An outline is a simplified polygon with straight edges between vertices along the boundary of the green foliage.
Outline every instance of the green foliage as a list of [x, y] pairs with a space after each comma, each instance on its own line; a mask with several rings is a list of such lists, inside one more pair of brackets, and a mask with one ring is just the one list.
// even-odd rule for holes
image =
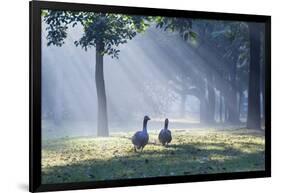
[[133, 16], [118, 14], [101, 13], [87, 12], [72, 12], [64, 11], [44, 10], [42, 12], [42, 16], [47, 25], [46, 30], [48, 32], [47, 37], [48, 42], [47, 45], [63, 46], [64, 40], [67, 36], [67, 29], [70, 27], [74, 27], [78, 24], [82, 25], [84, 33], [80, 39], [75, 41], [74, 44], [81, 47], [86, 50], [93, 46], [95, 47], [99, 44], [102, 45], [102, 54], [110, 55], [113, 57], [118, 57], [118, 53], [120, 52], [117, 47], [121, 44], [127, 43], [128, 40], [130, 40], [138, 34], [146, 30], [149, 25], [149, 17], [141, 16]]
[[221, 42], [223, 42], [223, 46], [225, 50], [227, 50], [224, 54], [225, 58], [230, 58], [234, 55], [232, 51], [237, 51], [239, 52], [235, 55], [239, 56], [234, 58], [237, 59], [238, 58], [242, 59], [241, 55], [245, 56], [242, 58], [246, 59], [245, 54], [248, 52], [249, 44], [248, 26], [243, 22], [232, 22], [218, 21], [214, 23], [214, 26], [211, 32], [211, 36], [210, 41], [216, 41], [218, 45]]
[[160, 176], [187, 175], [213, 173], [264, 170], [264, 138], [263, 134], [258, 132], [244, 129], [225, 131], [209, 130], [206, 131], [202, 130], [192, 132], [184, 130], [173, 130], [173, 141], [168, 147], [164, 147], [158, 143], [156, 131], [150, 133], [150, 140], [148, 144], [141, 153], [134, 153], [130, 138], [133, 133], [116, 133], [108, 138], [96, 138], [92, 137], [74, 138], [66, 138], [54, 140], [47, 140], [43, 141], [42, 152], [42, 177], [43, 183], [61, 183], [87, 181], [96, 181], [103, 180], [137, 178]]
[[189, 36], [187, 36], [183, 39], [189, 41], [192, 45], [196, 46], [197, 45], [198, 35], [196, 32], [190, 31], [186, 34]]
[[161, 28], [163, 28], [165, 32], [166, 31], [168, 30], [173, 32], [176, 31], [180, 33], [181, 34], [185, 33], [186, 31], [191, 30], [192, 26], [192, 22], [191, 19], [182, 18], [172, 17], [156, 17], [155, 19], [156, 23], [156, 27]]
[[47, 33], [48, 31], [47, 38], [48, 42], [47, 44], [48, 46], [52, 45], [61, 46], [64, 44], [64, 40], [67, 36], [66, 30], [68, 29], [68, 26], [67, 26], [69, 23], [68, 19], [69, 17], [67, 13], [68, 12], [60, 11], [52, 11], [42, 10], [41, 14], [44, 19], [44, 20], [48, 25], [46, 28]]
[[140, 16], [117, 14], [87, 12], [74, 12], [50, 10], [42, 10], [41, 14], [44, 20], [47, 25], [46, 29], [47, 33], [48, 46], [52, 45], [61, 46], [65, 43], [64, 41], [67, 36], [67, 31], [69, 27], [73, 28], [79, 24], [82, 25], [84, 32], [80, 39], [75, 41], [74, 44], [81, 47], [86, 50], [93, 46], [95, 47], [100, 43], [102, 48], [101, 53], [117, 57], [120, 51], [117, 47], [121, 44], [127, 43], [128, 40], [130, 40], [138, 34], [136, 33], [142, 33], [149, 27], [152, 22], [156, 23], [156, 27], [166, 31], [177, 32], [180, 34], [185, 41], [189, 41], [194, 44], [198, 38], [196, 32], [192, 31], [192, 21], [189, 19], [182, 18], [162, 17]]
[[249, 35], [248, 24], [244, 22], [234, 21], [203, 20], [193, 20], [193, 24], [194, 28], [198, 29], [198, 36], [199, 42], [203, 47], [206, 46], [216, 55], [223, 61], [220, 63], [215, 63], [214, 65], [221, 76], [227, 81], [232, 75], [233, 77], [231, 81], [236, 82], [232, 85], [234, 90], [241, 92], [247, 89], [248, 76], [249, 66]]
[[197, 42], [198, 34], [194, 31], [192, 29], [192, 20], [190, 19], [185, 18], [167, 17], [159, 17], [161, 16], [154, 18], [154, 20], [156, 23], [156, 27], [165, 30], [163, 31], [177, 32], [183, 39], [184, 40], [191, 43], [192, 44], [196, 44]]

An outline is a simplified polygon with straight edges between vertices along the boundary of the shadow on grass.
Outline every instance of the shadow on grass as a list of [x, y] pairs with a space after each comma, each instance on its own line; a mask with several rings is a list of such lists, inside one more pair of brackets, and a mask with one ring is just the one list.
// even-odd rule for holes
[[49, 167], [43, 169], [42, 174], [42, 180], [44, 184], [49, 183], [65, 183], [70, 182], [93, 181], [120, 179], [140, 178], [161, 176], [185, 175], [230, 172], [264, 170], [264, 151], [246, 152], [227, 146], [223, 143], [208, 143], [207, 146], [213, 146], [213, 149], [208, 149], [200, 148], [200, 146], [207, 145], [198, 143], [194, 144], [174, 144], [160, 150], [146, 149], [142, 152], [138, 153], [130, 152], [126, 155], [117, 155], [109, 159], [92, 159], [79, 161], [79, 157], [76, 161], [66, 165]]

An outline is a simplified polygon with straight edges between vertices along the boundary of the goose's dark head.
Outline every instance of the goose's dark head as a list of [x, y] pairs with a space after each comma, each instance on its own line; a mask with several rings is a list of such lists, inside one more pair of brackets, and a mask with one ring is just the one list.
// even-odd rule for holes
[[151, 119], [146, 115], [145, 117], [144, 115], [144, 121], [147, 121]]

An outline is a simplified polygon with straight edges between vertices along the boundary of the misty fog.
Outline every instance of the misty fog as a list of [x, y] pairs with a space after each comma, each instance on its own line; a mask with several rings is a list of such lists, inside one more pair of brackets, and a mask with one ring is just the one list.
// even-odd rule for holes
[[[165, 117], [170, 119], [170, 128], [196, 128], [203, 125], [209, 127], [225, 120], [219, 114], [225, 111], [225, 104], [221, 104], [220, 92], [214, 84], [218, 83], [208, 81], [206, 75], [212, 74], [216, 77], [216, 81], [225, 81], [214, 67], [210, 66], [210, 63], [220, 63], [224, 62], [215, 50], [197, 42], [187, 43], [175, 32], [164, 31], [152, 25], [143, 33], [137, 34], [135, 38], [120, 46], [120, 52], [119, 59], [104, 55], [104, 74], [107, 104], [109, 132], [135, 131], [141, 129], [144, 115], [149, 115], [151, 119], [148, 125], [149, 130], [162, 129]], [[47, 46], [46, 34], [44, 30], [46, 26], [43, 22], [42, 29], [42, 125], [43, 137], [90, 136], [96, 135], [97, 125], [97, 97], [95, 81], [95, 46], [85, 51], [80, 47], [76, 47], [73, 42], [81, 37], [83, 30], [81, 26], [74, 28], [69, 28], [65, 44], [60, 47], [52, 46]], [[210, 124], [200, 123], [200, 111], [204, 110], [202, 102], [198, 95], [190, 93], [182, 94], [185, 89], [193, 90], [197, 84], [213, 88], [215, 97], [214, 110], [214, 122]], [[246, 126], [247, 104], [247, 92], [243, 91], [239, 105], [240, 111], [239, 118], [241, 122], [237, 125], [241, 127]], [[227, 88], [227, 84], [222, 84], [221, 87]], [[247, 80], [244, 87], [248, 86]], [[228, 107], [233, 108], [230, 103]]]

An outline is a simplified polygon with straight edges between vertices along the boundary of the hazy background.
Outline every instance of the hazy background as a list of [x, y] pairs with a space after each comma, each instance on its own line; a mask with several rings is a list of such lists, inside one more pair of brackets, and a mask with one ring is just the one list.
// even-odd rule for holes
[[[183, 98], [180, 93], [175, 91], [183, 86], [191, 88], [193, 80], [188, 74], [198, 77], [203, 84], [210, 84], [204, 76], [209, 73], [216, 74], [216, 70], [209, 65], [205, 58], [218, 58], [218, 56], [212, 56], [214, 52], [209, 52], [208, 48], [203, 48], [205, 60], [196, 52], [197, 44], [187, 44], [178, 34], [157, 29], [152, 25], [148, 30], [119, 47], [120, 51], [119, 59], [104, 56], [104, 75], [107, 100], [109, 132], [128, 131], [133, 131], [141, 129], [144, 115], [148, 115], [153, 119], [149, 122], [148, 129], [162, 129], [166, 117], [170, 119], [170, 128], [191, 128], [202, 127], [200, 123], [200, 100], [192, 95], [187, 95]], [[97, 116], [97, 102], [95, 82], [95, 48], [88, 49], [87, 51], [75, 46], [73, 42], [81, 37], [83, 27], [70, 28], [63, 47], [47, 46], [45, 26], [43, 22], [42, 29], [42, 124], [43, 138], [73, 136], [87, 136], [96, 134]], [[241, 99], [240, 127], [245, 126], [247, 107], [247, 91]], [[215, 97], [215, 123], [219, 121], [218, 113], [224, 109], [223, 105], [219, 107], [219, 98]], [[220, 92], [214, 88], [214, 93], [217, 97]], [[218, 80], [224, 80], [218, 76]], [[245, 86], [249, 85], [246, 80]], [[205, 124], [203, 126], [212, 127]]]

